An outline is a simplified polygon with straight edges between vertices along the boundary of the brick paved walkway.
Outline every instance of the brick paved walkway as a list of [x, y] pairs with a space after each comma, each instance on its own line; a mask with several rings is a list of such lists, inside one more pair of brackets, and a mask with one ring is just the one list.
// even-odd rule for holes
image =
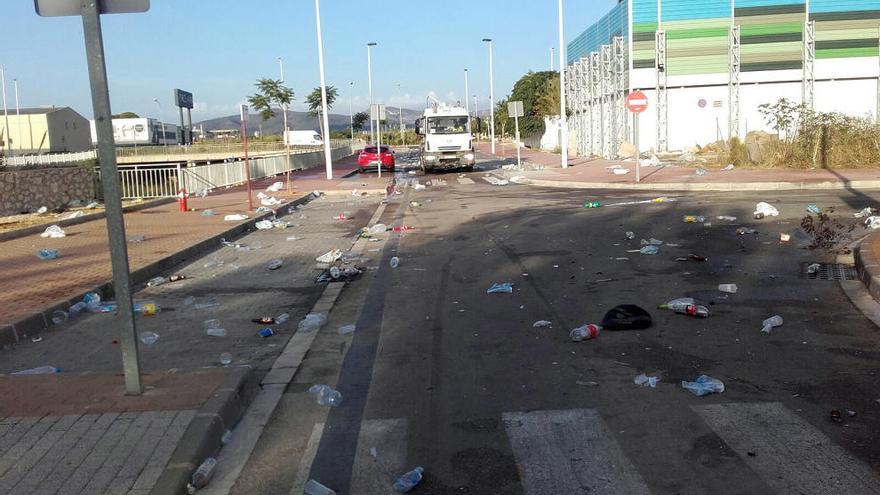
[[[71, 297], [109, 281], [111, 276], [105, 223], [104, 219], [66, 227], [67, 237], [60, 239], [45, 239], [36, 235], [0, 242], [0, 327], [33, 313], [66, 301]], [[138, 269], [233, 227], [241, 222], [227, 222], [222, 219], [227, 214], [247, 212], [246, 196], [242, 187], [212, 194], [205, 198], [190, 198], [189, 206], [198, 210], [213, 209], [215, 216], [203, 217], [199, 212], [179, 213], [177, 204], [173, 203], [125, 214], [127, 236], [144, 235], [146, 241], [128, 244], [131, 271]], [[323, 169], [312, 169], [294, 174], [294, 190], [289, 195], [286, 190], [272, 195], [289, 200], [314, 190], [343, 192], [356, 188], [380, 189], [384, 183], [373, 176], [355, 176], [345, 179], [356, 167], [354, 157], [340, 160], [335, 166], [333, 181], [326, 181]], [[52, 261], [42, 261], [35, 256], [40, 249], [58, 249], [61, 257]], [[264, 189], [280, 177], [255, 184], [254, 193]]]

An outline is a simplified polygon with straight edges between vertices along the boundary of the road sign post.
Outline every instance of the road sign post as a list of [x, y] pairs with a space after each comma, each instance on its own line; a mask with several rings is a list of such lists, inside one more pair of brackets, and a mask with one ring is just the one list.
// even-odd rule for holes
[[128, 256], [112, 123], [112, 116], [100, 17], [102, 13], [146, 12], [149, 8], [149, 0], [93, 0], [35, 0], [35, 12], [41, 16], [81, 16], [82, 20], [96, 130], [98, 154], [104, 198], [112, 272], [113, 288], [118, 310], [117, 319], [121, 347], [126, 395], [142, 395], [143, 389], [139, 359], [137, 333], [134, 314]]
[[640, 182], [640, 164], [639, 127], [639, 115], [648, 108], [648, 100], [646, 95], [640, 91], [634, 91], [627, 96], [626, 101], [626, 107], [633, 114], [634, 140], [636, 168], [636, 183]]
[[377, 104], [373, 104], [371, 107], [371, 120], [376, 119], [376, 135], [377, 139], [376, 146], [376, 151], [378, 162], [377, 170], [378, 172], [378, 176], [381, 180], [382, 174], [381, 133], [381, 122], [387, 120], [387, 111], [385, 105]]
[[244, 161], [244, 165], [246, 188], [248, 203], [248, 210], [253, 211], [253, 203], [248, 152], [247, 127], [249, 107], [246, 105], [240, 105], [240, 112], [241, 128], [243, 143]]
[[515, 135], [517, 151], [517, 166], [520, 171], [522, 171], [521, 156], [521, 148], [519, 122], [518, 118], [524, 116], [524, 109], [522, 101], [508, 102], [508, 116], [514, 118], [515, 122]]

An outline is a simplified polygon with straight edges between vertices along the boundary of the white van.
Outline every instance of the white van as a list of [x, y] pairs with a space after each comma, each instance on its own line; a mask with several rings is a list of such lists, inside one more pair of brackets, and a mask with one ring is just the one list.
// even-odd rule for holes
[[284, 143], [293, 146], [323, 146], [323, 140], [318, 132], [309, 130], [307, 131], [302, 131], [297, 130], [293, 131], [287, 131], [285, 134], [285, 138]]

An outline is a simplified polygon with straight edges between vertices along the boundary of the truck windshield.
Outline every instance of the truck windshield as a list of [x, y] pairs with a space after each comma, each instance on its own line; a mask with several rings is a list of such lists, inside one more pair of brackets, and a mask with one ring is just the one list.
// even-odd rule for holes
[[428, 134], [458, 134], [467, 132], [467, 117], [437, 117], [428, 119]]

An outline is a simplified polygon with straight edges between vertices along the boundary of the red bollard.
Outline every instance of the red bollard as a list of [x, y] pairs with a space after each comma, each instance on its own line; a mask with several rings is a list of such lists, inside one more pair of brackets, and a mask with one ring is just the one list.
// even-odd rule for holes
[[189, 211], [187, 201], [187, 194], [185, 188], [179, 188], [178, 198], [179, 210], [181, 212], [185, 212]]

